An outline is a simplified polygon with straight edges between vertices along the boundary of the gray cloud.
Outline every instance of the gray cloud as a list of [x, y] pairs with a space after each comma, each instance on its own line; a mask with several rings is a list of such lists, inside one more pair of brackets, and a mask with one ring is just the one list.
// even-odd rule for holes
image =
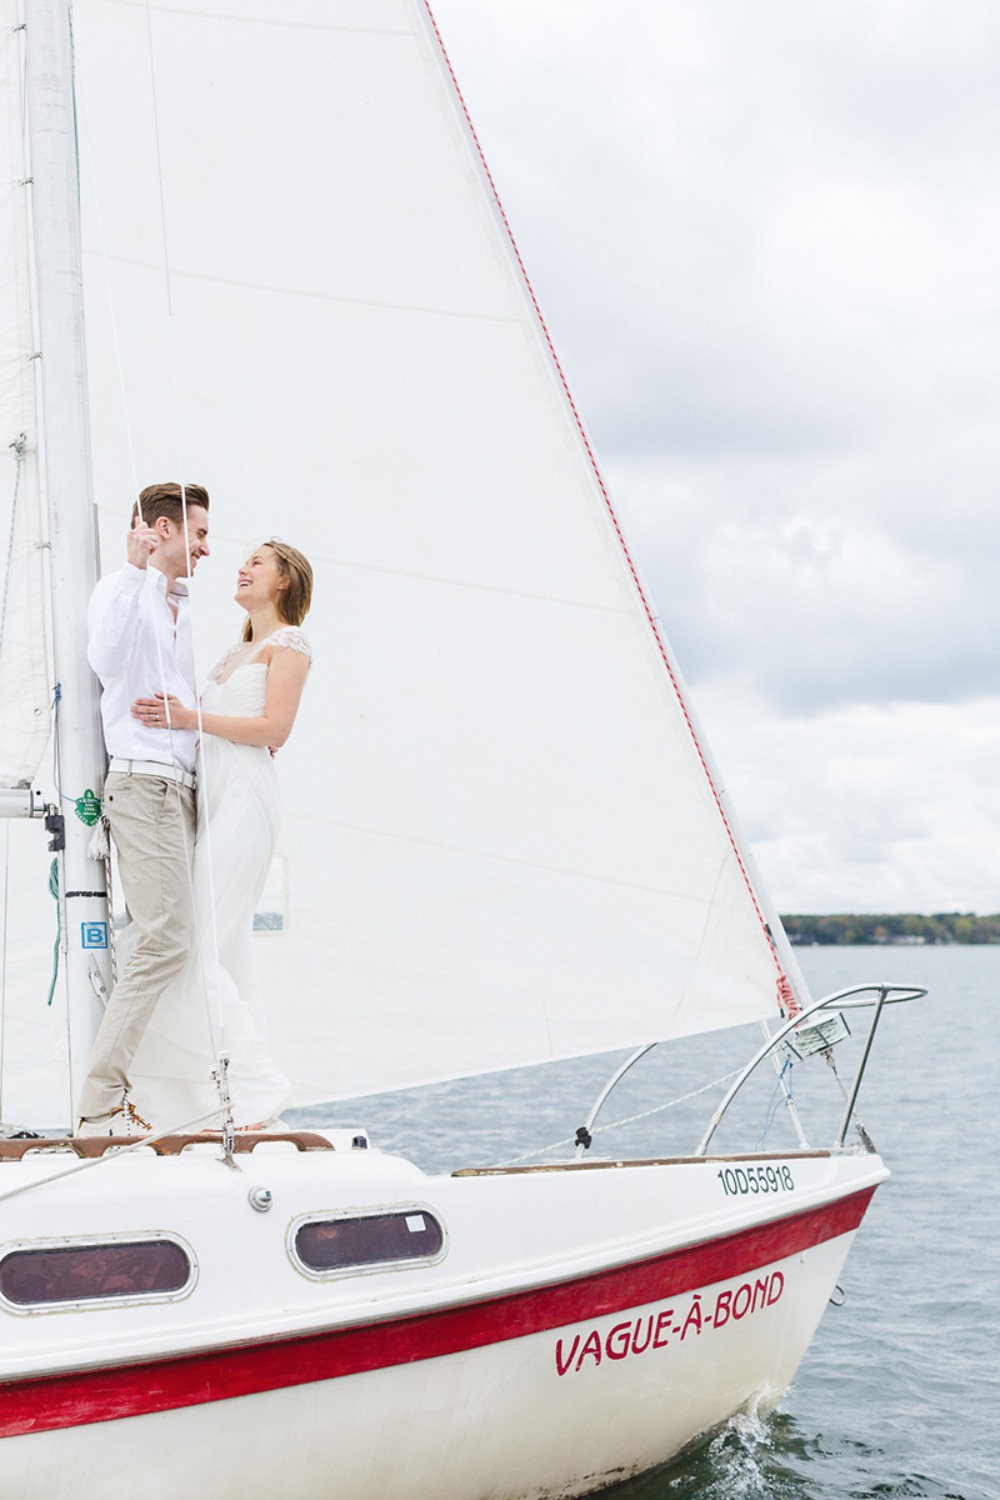
[[543, 48], [517, 57], [523, 107], [501, 137], [529, 266], [683, 664], [695, 683], [735, 669], [746, 672], [777, 711], [805, 713], [852, 701], [963, 701], [993, 687], [1000, 620], [993, 600], [1000, 381], [1000, 301], [994, 267], [1000, 260], [1000, 106], [993, 80], [1000, 55], [1000, 16], [983, 4], [830, 4], [697, 4], [622, 5], [609, 64], [593, 6], [574, 7], [577, 29], [557, 66]]
[[1000, 542], [1000, 515], [976, 523], [947, 512], [924, 525], [917, 522], [921, 499], [910, 496], [908, 528], [894, 524], [891, 506], [868, 513], [851, 484], [851, 472], [828, 472], [821, 505], [798, 506], [795, 482], [783, 496], [780, 482], [759, 474], [738, 507], [726, 493], [706, 496], [697, 479], [655, 497], [656, 475], [629, 469], [616, 488], [630, 497], [624, 519], [631, 519], [651, 589], [685, 673], [695, 688], [717, 676], [743, 675], [777, 712], [808, 715], [851, 702], [885, 703], [910, 700], [959, 703], [996, 689], [1000, 614], [994, 562]]
[[992, 792], [998, 746], [1000, 387], [1000, 10], [989, 0], [828, 0], [619, 0], [612, 12], [594, 0], [436, 0], [435, 7], [537, 292], [638, 557], [778, 900], [787, 910], [1000, 908], [1000, 799]]
[[[988, 421], [1000, 379], [995, 336], [1000, 310], [993, 270], [1000, 247], [997, 183], [1000, 107], [994, 80], [1000, 52], [1000, 15], [984, 4], [928, 0], [903, 7], [860, 1], [808, 7], [782, 0], [759, 3], [622, 0], [610, 28], [603, 9], [588, 3], [514, 9], [505, 30], [488, 4], [474, 7], [488, 35], [488, 70], [469, 81], [473, 108], [483, 103], [483, 137], [549, 321], [602, 450], [614, 458], [637, 453], [676, 457], [844, 450], [886, 435]], [[452, 5], [442, 19], [473, 22]], [[515, 45], [519, 9], [526, 27]]]

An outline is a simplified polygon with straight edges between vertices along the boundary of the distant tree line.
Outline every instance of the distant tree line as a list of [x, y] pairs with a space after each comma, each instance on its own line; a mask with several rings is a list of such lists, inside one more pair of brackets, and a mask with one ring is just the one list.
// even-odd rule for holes
[[955, 912], [927, 915], [905, 914], [884, 914], [794, 915], [783, 916], [782, 921], [791, 943], [803, 945], [893, 944], [979, 944], [1000, 943], [1000, 915], [981, 915]]

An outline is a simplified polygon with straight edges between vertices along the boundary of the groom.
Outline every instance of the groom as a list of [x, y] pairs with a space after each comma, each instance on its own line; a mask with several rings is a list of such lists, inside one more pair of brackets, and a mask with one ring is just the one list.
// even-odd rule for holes
[[146, 487], [139, 496], [126, 542], [126, 566], [98, 582], [88, 609], [88, 660], [102, 682], [101, 713], [110, 766], [104, 789], [104, 809], [117, 850], [121, 883], [137, 942], [107, 1004], [79, 1100], [79, 1136], [132, 1134], [147, 1127], [128, 1099], [130, 1065], [160, 995], [185, 966], [191, 942], [191, 864], [195, 832], [195, 731], [172, 730], [166, 736], [131, 717], [132, 702], [156, 692], [174, 694], [188, 704], [196, 700], [196, 678], [186, 578], [192, 576], [199, 558], [208, 555], [208, 493], [202, 486], [165, 483]]

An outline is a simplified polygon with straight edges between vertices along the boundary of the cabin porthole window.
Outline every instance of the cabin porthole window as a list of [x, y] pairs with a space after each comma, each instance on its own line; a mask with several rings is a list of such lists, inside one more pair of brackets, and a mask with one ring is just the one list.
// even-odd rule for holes
[[327, 1276], [393, 1268], [436, 1261], [445, 1254], [446, 1242], [444, 1228], [435, 1215], [422, 1206], [415, 1205], [352, 1213], [311, 1216], [294, 1223], [290, 1236], [293, 1260], [309, 1276]]
[[173, 1299], [189, 1292], [197, 1274], [192, 1252], [177, 1239], [151, 1235], [98, 1240], [21, 1243], [0, 1256], [0, 1298], [10, 1311], [31, 1312]]

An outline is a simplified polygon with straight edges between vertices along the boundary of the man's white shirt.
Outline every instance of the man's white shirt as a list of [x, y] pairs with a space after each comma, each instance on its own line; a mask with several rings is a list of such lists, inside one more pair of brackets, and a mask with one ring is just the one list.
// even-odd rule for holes
[[189, 708], [196, 700], [196, 679], [189, 599], [186, 584], [178, 579], [169, 597], [177, 609], [176, 624], [168, 602], [166, 576], [152, 565], [143, 570], [130, 564], [100, 580], [88, 606], [88, 660], [104, 685], [100, 707], [108, 756], [173, 764], [188, 772], [195, 771], [196, 731], [158, 729], [144, 725], [130, 714], [134, 700], [160, 692], [174, 694]]

